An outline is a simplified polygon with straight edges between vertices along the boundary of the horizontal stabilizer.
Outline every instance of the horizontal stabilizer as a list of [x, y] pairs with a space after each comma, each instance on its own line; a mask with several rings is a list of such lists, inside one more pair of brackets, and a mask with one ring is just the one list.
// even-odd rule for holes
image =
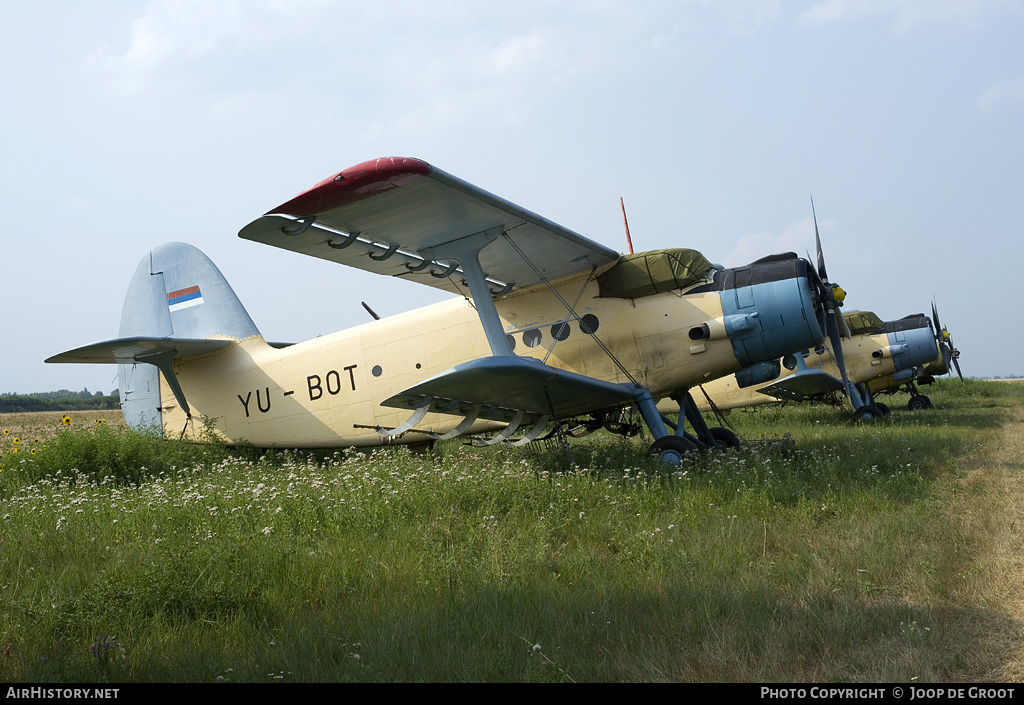
[[506, 357], [486, 357], [459, 365], [412, 387], [382, 402], [383, 406], [457, 415], [476, 413], [477, 418], [509, 423], [518, 416], [521, 421], [546, 417], [569, 417], [629, 403], [635, 400], [635, 389], [632, 385], [612, 383], [554, 368], [532, 358]]
[[820, 396], [830, 392], [843, 390], [843, 384], [841, 380], [821, 370], [807, 369], [777, 381], [757, 390], [761, 393], [783, 400], [799, 401]]
[[210, 353], [224, 348], [237, 341], [226, 339], [198, 339], [159, 337], [143, 337], [138, 336], [113, 339], [95, 343], [55, 355], [47, 359], [46, 363], [66, 363], [131, 364], [151, 362], [171, 353], [172, 359], [186, 358]]

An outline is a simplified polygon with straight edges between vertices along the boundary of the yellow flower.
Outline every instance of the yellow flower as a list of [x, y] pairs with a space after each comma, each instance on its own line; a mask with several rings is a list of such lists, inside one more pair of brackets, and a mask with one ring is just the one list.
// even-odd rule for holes
[[64, 415], [61, 420], [62, 425], [69, 425], [73, 422], [72, 421], [71, 417], [67, 415]]
[[30, 454], [35, 455], [37, 451], [36, 448], [32, 448], [30, 451]]
[[20, 444], [21, 440], [20, 437], [15, 437], [12, 439], [12, 443], [15, 445], [16, 445]]
[[98, 418], [100, 419], [95, 419], [94, 422], [98, 425], [107, 423], [106, 422], [106, 420], [102, 418]]
[[7, 436], [10, 435], [10, 430], [8, 429], [3, 429], [3, 435]]

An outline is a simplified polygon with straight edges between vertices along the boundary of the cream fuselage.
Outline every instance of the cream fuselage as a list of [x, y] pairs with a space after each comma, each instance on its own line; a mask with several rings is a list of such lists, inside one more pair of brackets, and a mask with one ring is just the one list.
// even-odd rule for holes
[[[895, 365], [887, 334], [881, 332], [874, 334], [859, 334], [842, 340], [843, 354], [848, 379], [855, 384], [861, 384], [880, 376], [891, 375], [895, 372]], [[757, 391], [768, 382], [740, 388], [733, 374], [702, 384], [704, 390], [718, 408], [728, 409], [779, 401], [775, 398]], [[821, 370], [836, 378], [841, 379], [841, 374], [830, 349], [824, 348], [820, 353], [812, 350], [804, 361], [808, 369]], [[703, 394], [695, 394], [694, 398], [699, 408], [709, 410], [710, 406]], [[782, 372], [776, 380], [783, 379], [797, 372], [783, 367]]]
[[[381, 401], [458, 364], [492, 354], [475, 309], [467, 298], [453, 299], [279, 349], [269, 346], [260, 335], [244, 339], [215, 353], [174, 362], [174, 369], [194, 417], [189, 424], [161, 375], [162, 417], [165, 433], [199, 438], [210, 432], [226, 442], [247, 442], [258, 446], [321, 447], [380, 445], [385, 440], [372, 427], [394, 428], [404, 421], [409, 411], [380, 406]], [[740, 367], [728, 338], [695, 342], [687, 338], [688, 329], [724, 315], [718, 291], [689, 294], [673, 291], [637, 299], [600, 298], [596, 280], [583, 274], [553, 284], [581, 316], [596, 316], [596, 335], [629, 374], [657, 397], [736, 371]], [[632, 381], [573, 318], [566, 339], [554, 341], [552, 327], [572, 318], [546, 286], [542, 285], [501, 297], [495, 301], [504, 330], [514, 341], [514, 354], [540, 359], [554, 367], [619, 384]], [[430, 413], [416, 428], [445, 432], [456, 425], [461, 417]], [[470, 431], [476, 434], [503, 425], [481, 420]], [[527, 331], [539, 331], [539, 342], [531, 348], [523, 338]], [[415, 442], [426, 438], [410, 431], [399, 442]]]

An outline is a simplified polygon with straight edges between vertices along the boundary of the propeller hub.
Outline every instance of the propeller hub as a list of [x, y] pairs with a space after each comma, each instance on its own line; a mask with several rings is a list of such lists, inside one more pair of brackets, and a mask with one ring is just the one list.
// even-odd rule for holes
[[837, 285], [832, 287], [832, 295], [833, 299], [837, 305], [841, 305], [845, 301], [846, 293], [844, 289]]

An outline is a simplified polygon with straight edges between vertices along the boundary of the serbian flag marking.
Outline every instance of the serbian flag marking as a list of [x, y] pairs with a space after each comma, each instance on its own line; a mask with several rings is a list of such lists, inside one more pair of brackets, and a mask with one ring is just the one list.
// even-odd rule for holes
[[168, 293], [167, 297], [169, 308], [171, 312], [199, 305], [204, 303], [200, 289], [198, 285]]

